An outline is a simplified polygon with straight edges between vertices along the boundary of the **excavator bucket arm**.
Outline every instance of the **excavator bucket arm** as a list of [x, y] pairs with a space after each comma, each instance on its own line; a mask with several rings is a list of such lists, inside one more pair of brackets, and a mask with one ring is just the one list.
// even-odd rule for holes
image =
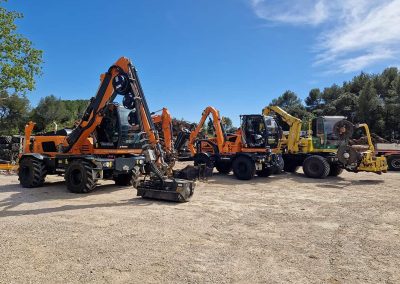
[[266, 116], [268, 116], [274, 113], [280, 117], [281, 117], [284, 122], [289, 126], [289, 133], [287, 139], [287, 149], [289, 153], [296, 153], [299, 151], [300, 133], [301, 133], [302, 121], [298, 118], [294, 117], [278, 106], [267, 106], [262, 110], [262, 114]]

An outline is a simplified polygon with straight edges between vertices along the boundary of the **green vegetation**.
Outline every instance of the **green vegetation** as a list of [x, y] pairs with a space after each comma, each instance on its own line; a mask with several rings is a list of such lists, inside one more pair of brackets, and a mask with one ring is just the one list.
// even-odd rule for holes
[[[396, 68], [387, 68], [380, 74], [375, 75], [362, 73], [351, 80], [342, 84], [342, 86], [334, 85], [324, 89], [311, 89], [303, 103], [293, 91], [287, 91], [276, 99], [272, 100], [271, 105], [279, 105], [290, 113], [305, 120], [311, 117], [323, 115], [345, 115], [352, 123], [367, 122], [373, 132], [389, 140], [393, 138], [399, 139], [400, 135], [400, 71]], [[23, 132], [23, 127], [27, 121], [32, 120], [36, 122], [38, 131], [49, 131], [53, 129], [55, 121], [59, 127], [72, 127], [75, 121], [79, 119], [88, 104], [88, 100], [62, 100], [52, 95], [42, 98], [36, 108], [30, 109], [28, 100], [25, 95], [10, 95], [5, 91], [0, 93], [0, 134], [14, 134]], [[229, 133], [236, 130], [230, 118], [223, 116], [222, 121]], [[204, 132], [209, 134], [213, 133], [213, 123], [206, 122]]]
[[[35, 76], [41, 74], [42, 51], [34, 48], [29, 40], [16, 32], [17, 28], [15, 21], [22, 18], [23, 14], [12, 11], [8, 11], [4, 8], [0, 6], [0, 75], [0, 91], [19, 94], [23, 94], [34, 89], [35, 85]], [[5, 1], [0, 1], [0, 3]]]
[[340, 86], [335, 84], [323, 90], [317, 89], [310, 90], [309, 94], [303, 103], [295, 93], [288, 91], [276, 99], [272, 100], [271, 105], [276, 105], [280, 106], [290, 113], [306, 121], [309, 117], [325, 115], [341, 115], [345, 116], [354, 123], [366, 122], [370, 127], [372, 132], [387, 139], [399, 139], [400, 135], [400, 71], [393, 67], [385, 69], [381, 74], [369, 74], [363, 73], [354, 77], [351, 81], [345, 82]]

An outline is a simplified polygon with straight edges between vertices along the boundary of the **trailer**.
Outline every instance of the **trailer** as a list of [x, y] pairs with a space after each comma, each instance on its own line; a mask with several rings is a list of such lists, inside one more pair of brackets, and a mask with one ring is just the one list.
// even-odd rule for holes
[[388, 169], [392, 171], [400, 171], [400, 144], [398, 143], [377, 143], [375, 149], [376, 155], [381, 156], [385, 156], [387, 159], [388, 165]]

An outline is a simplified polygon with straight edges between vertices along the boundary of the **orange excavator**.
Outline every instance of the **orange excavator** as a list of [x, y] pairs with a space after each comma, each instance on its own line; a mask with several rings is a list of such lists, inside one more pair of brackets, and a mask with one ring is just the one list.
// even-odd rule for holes
[[[276, 170], [282, 160], [279, 154], [272, 153], [278, 145], [281, 134], [280, 128], [272, 117], [261, 115], [241, 115], [241, 127], [236, 133], [228, 135], [225, 131], [218, 110], [210, 106], [203, 111], [201, 119], [196, 128], [191, 132], [188, 145], [193, 157], [195, 165], [205, 164], [209, 167], [215, 167], [221, 173], [227, 174], [233, 170], [234, 175], [241, 180], [251, 180], [255, 174], [263, 177], [268, 176]], [[200, 138], [198, 137], [202, 130], [205, 122], [211, 114], [210, 120], [214, 128], [215, 136], [211, 138]]]
[[[166, 158], [166, 154], [160, 142], [159, 134], [155, 127], [135, 68], [129, 59], [122, 57], [114, 64], [100, 78], [101, 83], [95, 96], [91, 98], [88, 106], [79, 124], [72, 130], [63, 129], [56, 132], [32, 136], [34, 123], [30, 122], [25, 129], [25, 139], [24, 150], [20, 157], [19, 174], [20, 184], [24, 187], [37, 187], [43, 185], [46, 175], [64, 175], [67, 187], [72, 193], [87, 193], [94, 189], [98, 180], [105, 179], [113, 179], [117, 184], [124, 185], [133, 184], [137, 191], [137, 195], [146, 198], [151, 198], [175, 201], [188, 201], [194, 192], [194, 183], [188, 180], [172, 178]], [[122, 97], [122, 106], [116, 102], [118, 97]]]

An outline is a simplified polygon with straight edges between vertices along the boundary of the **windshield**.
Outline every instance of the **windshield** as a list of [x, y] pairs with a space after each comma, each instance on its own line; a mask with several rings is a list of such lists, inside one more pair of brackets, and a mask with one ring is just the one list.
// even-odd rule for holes
[[343, 117], [325, 117], [324, 120], [324, 130], [326, 137], [326, 145], [329, 146], [337, 146], [340, 144], [340, 140], [339, 140], [337, 135], [334, 133], [333, 128], [336, 123], [344, 119]]
[[277, 123], [273, 117], [268, 116], [266, 117], [265, 118], [265, 123], [267, 131], [266, 136], [267, 134], [267, 145], [268, 145], [273, 148], [275, 148], [278, 144], [281, 130]]

